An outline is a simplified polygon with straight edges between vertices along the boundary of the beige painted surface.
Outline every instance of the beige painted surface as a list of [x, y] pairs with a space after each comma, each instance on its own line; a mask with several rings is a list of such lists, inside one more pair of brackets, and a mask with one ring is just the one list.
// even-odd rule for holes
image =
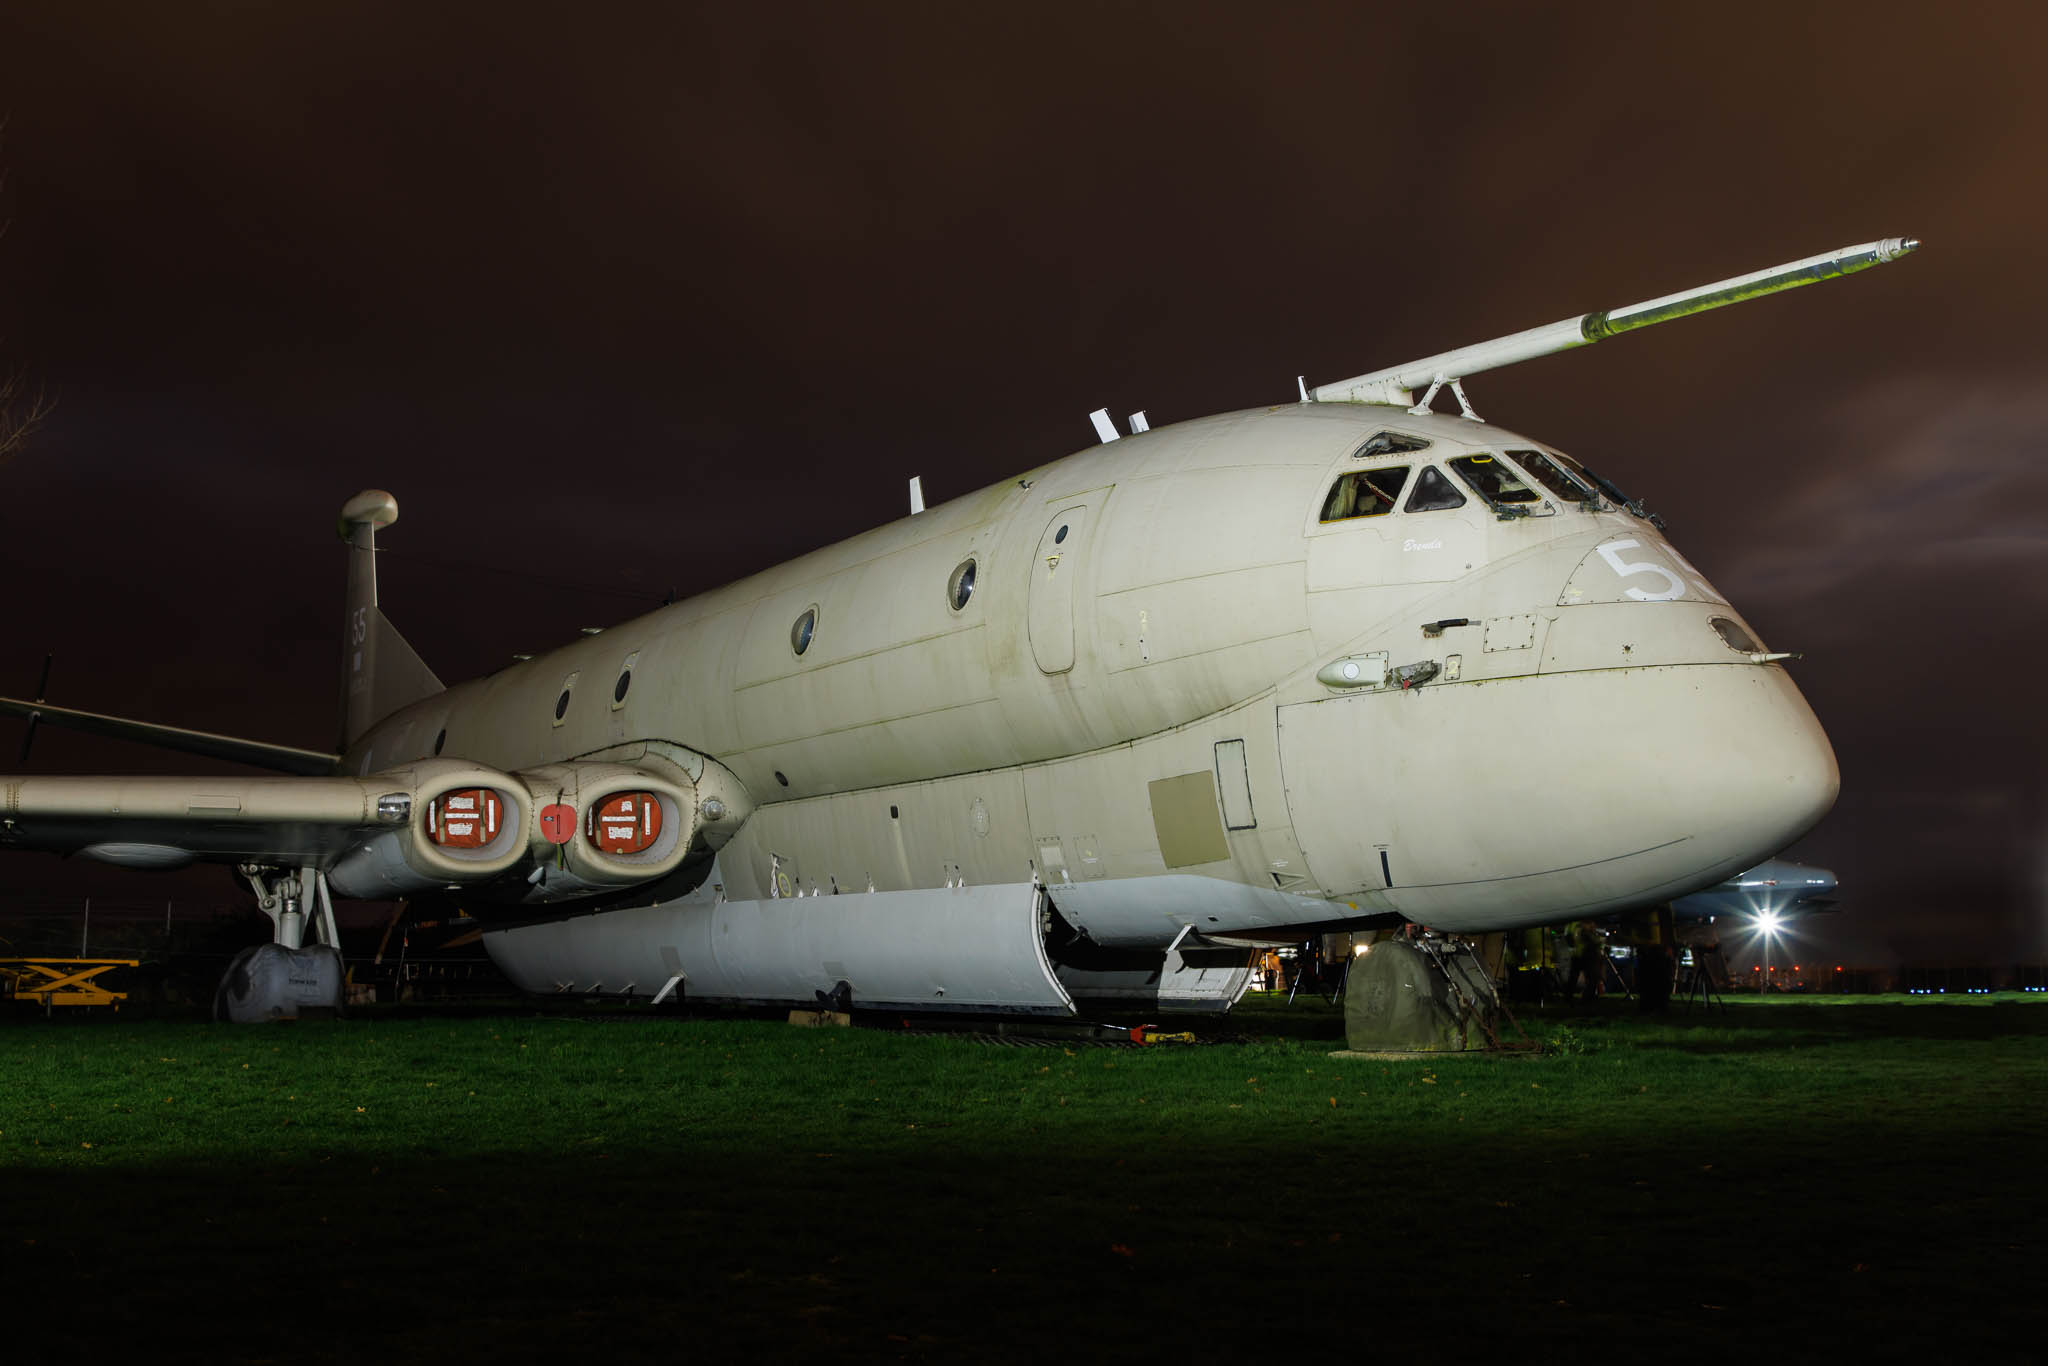
[[1154, 832], [1165, 867], [1176, 869], [1223, 861], [1229, 856], [1213, 773], [1202, 771], [1151, 781], [1147, 788]]
[[[1058, 854], [1047, 880], [1148, 877], [1184, 867], [1241, 884], [1340, 897], [1341, 914], [1383, 912], [1420, 887], [1466, 886], [1496, 919], [1554, 913], [1565, 900], [1614, 894], [1598, 876], [1556, 869], [1638, 856], [1640, 839], [1610, 819], [1634, 773], [1628, 754], [1726, 728], [1756, 732], [1747, 714], [1782, 693], [1794, 715], [1776, 733], [1807, 755], [1826, 744], [1782, 673], [1733, 654], [1706, 623], [1729, 610], [1648, 524], [1622, 511], [1547, 505], [1539, 516], [1502, 520], [1470, 490], [1461, 509], [1319, 523], [1325, 492], [1348, 469], [1439, 466], [1453, 455], [1534, 444], [1480, 423], [1326, 403], [1222, 415], [1103, 445], [423, 702], [466, 756], [514, 769], [591, 752], [627, 731], [717, 755], [758, 807], [722, 864], [736, 895], [766, 895], [777, 862], [809, 887], [934, 887], [950, 879], [1009, 881]], [[1313, 679], [1328, 659], [1378, 650], [1392, 667], [1458, 658], [1459, 679], [1347, 698]], [[1224, 833], [1213, 780], [1215, 743], [1241, 739], [1258, 826]], [[1538, 688], [1537, 677], [1692, 666], [1750, 684], [1629, 690], [1595, 682]], [[373, 765], [383, 766], [439, 728], [401, 713], [372, 736]], [[1320, 700], [1360, 719], [1320, 731], [1313, 762], [1282, 738]], [[1702, 870], [1767, 849], [1704, 848], [1700, 817], [1671, 813]], [[1430, 450], [1357, 458], [1351, 453], [1380, 429], [1427, 438]], [[1155, 783], [1203, 774], [1208, 832], [1196, 839], [1191, 789], [1172, 788], [1163, 824]], [[621, 660], [637, 651], [634, 691], [622, 713], [604, 706]], [[946, 600], [949, 577], [969, 557], [977, 563], [976, 593], [961, 611]], [[548, 724], [562, 677], [584, 675], [561, 727]], [[818, 612], [811, 648], [793, 652], [790, 627], [806, 609]], [[1630, 587], [1662, 591], [1675, 580], [1684, 588], [1672, 601], [1632, 601]], [[1392, 840], [1397, 885], [1386, 887], [1376, 846]], [[1515, 904], [1524, 878], [1542, 878], [1543, 895]], [[1425, 638], [1423, 622], [1469, 621]], [[1691, 751], [1658, 760], [1681, 775]]]
[[[1088, 450], [417, 702], [378, 723], [343, 756], [344, 774], [372, 774], [442, 755], [512, 774], [597, 757], [673, 765], [689, 802], [718, 791], [728, 817], [703, 824], [721, 894], [737, 898], [1028, 882], [1080, 889], [1157, 878], [1159, 888], [1232, 887], [1199, 927], [1400, 912], [1453, 926], [1534, 923], [1755, 863], [1819, 817], [1836, 782], [1825, 739], [1783, 670], [1731, 650], [1709, 623], [1735, 614], [1648, 522], [1619, 509], [1546, 504], [1505, 520], [1469, 489], [1462, 508], [1320, 522], [1330, 486], [1351, 470], [1425, 466], [1536, 443], [1473, 421], [1352, 404], [1293, 404], [1184, 423]], [[1351, 691], [1316, 681], [1324, 664], [1366, 654], [1420, 677], [1456, 658], [1457, 675]], [[1255, 823], [1226, 830], [1216, 784], [1217, 744], [1231, 741]], [[1119, 924], [1176, 923], [1171, 908], [1096, 897]], [[1382, 429], [1430, 440], [1427, 451], [1360, 457], [1354, 452]], [[965, 560], [976, 564], [975, 594], [956, 610], [947, 584]], [[792, 624], [816, 612], [809, 648], [793, 649]], [[632, 686], [613, 700], [628, 659]]]

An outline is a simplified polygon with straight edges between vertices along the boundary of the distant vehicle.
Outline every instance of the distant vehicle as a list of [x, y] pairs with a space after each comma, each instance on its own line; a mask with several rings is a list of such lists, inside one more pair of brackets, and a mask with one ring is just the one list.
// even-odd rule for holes
[[[1121, 434], [1099, 411], [1097, 445], [947, 503], [885, 526], [451, 689], [445, 688], [380, 610], [374, 534], [397, 519], [396, 499], [372, 489], [345, 503], [344, 729], [337, 752], [302, 750], [6, 699], [1, 710], [281, 771], [255, 778], [6, 777], [0, 845], [154, 868], [207, 860], [238, 866], [274, 923], [281, 953], [334, 938], [331, 897], [391, 899], [477, 915], [495, 962], [529, 992], [1063, 1015], [1092, 1000], [1226, 1010], [1247, 985], [1253, 943], [1406, 919], [1455, 933], [1506, 930], [1604, 914], [1713, 888], [1809, 829], [1834, 803], [1839, 777], [1828, 739], [1775, 652], [1669, 542], [1645, 507], [1559, 449], [1479, 420], [1462, 382], [1481, 371], [1898, 258], [1918, 243], [1891, 238], [1298, 392], [1300, 401]], [[545, 512], [502, 545], [507, 562], [548, 553]], [[1460, 415], [1429, 410], [1447, 388]]]

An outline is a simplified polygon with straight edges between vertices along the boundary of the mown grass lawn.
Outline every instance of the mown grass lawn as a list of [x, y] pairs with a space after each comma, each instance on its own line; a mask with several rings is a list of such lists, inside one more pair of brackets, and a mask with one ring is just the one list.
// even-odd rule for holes
[[1650, 1352], [1696, 1360], [1750, 1349], [1948, 1356], [1964, 1348], [2040, 1340], [2040, 1164], [2048, 1144], [2048, 1004], [2019, 999], [1937, 1003], [1892, 998], [1837, 1004], [1738, 1002], [1728, 1013], [1640, 1020], [1621, 1004], [1524, 1018], [1542, 1056], [1340, 1060], [1341, 1017], [1322, 1003], [1251, 1005], [1217, 1030], [1254, 1041], [1143, 1049], [1016, 1047], [871, 1029], [806, 1030], [768, 1021], [616, 1014], [364, 1015], [345, 1021], [240, 1029], [174, 1021], [18, 1019], [0, 1030], [0, 1193], [10, 1293], [27, 1305], [86, 1298], [68, 1343], [190, 1360], [638, 1359], [692, 1354], [987, 1361], [1213, 1356], [1223, 1350]]

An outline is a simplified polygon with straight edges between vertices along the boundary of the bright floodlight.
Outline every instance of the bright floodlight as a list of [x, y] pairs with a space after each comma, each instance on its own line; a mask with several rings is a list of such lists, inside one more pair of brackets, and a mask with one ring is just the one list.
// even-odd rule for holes
[[1775, 934], [1780, 926], [1780, 919], [1773, 911], [1758, 911], [1756, 918], [1756, 924], [1761, 931], [1766, 934]]

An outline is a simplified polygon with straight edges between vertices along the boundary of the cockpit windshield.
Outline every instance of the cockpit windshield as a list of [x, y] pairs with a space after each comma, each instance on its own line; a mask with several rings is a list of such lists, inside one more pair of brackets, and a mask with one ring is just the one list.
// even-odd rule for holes
[[1509, 465], [1489, 454], [1478, 453], [1452, 458], [1447, 463], [1464, 481], [1492, 505], [1539, 502], [1541, 497]]
[[1406, 504], [1405, 512], [1414, 513], [1453, 509], [1464, 505], [1466, 499], [1435, 465], [1422, 467]]
[[1372, 470], [1354, 471], [1340, 476], [1329, 492], [1319, 520], [1326, 523], [1355, 518], [1382, 516], [1392, 511], [1403, 487], [1410, 467], [1401, 466]]
[[1585, 502], [1590, 496], [1588, 488], [1570, 475], [1549, 456], [1540, 451], [1529, 449], [1511, 449], [1506, 452], [1532, 477], [1545, 488], [1562, 500], [1575, 503]]
[[1636, 509], [1639, 505], [1615, 485], [1573, 458], [1560, 452], [1550, 451], [1549, 455], [1568, 472], [1578, 477], [1623, 508]]
[[1432, 443], [1427, 439], [1393, 431], [1383, 430], [1373, 435], [1354, 453], [1354, 459], [1387, 454], [1418, 452], [1429, 448]]

